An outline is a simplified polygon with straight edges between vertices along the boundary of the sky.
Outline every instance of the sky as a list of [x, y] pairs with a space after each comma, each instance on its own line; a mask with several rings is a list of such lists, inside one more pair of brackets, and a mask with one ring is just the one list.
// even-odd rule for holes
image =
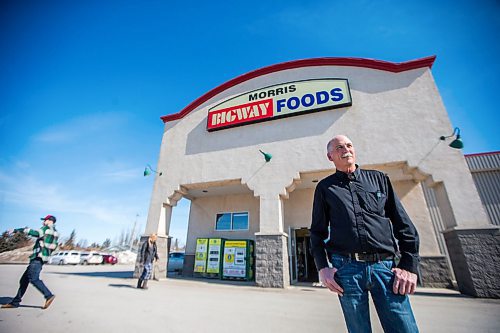
[[[201, 95], [235, 77], [266, 66], [293, 60], [321, 57], [355, 57], [400, 62], [436, 55], [432, 72], [453, 126], [459, 126], [465, 146], [463, 154], [500, 151], [498, 106], [500, 61], [500, 2], [483, 0], [469, 1], [359, 1], [326, 0], [322, 1], [197, 1], [44, 1], [2, 0], [0, 6], [0, 231], [18, 227], [40, 227], [40, 217], [51, 213], [58, 218], [57, 227], [64, 239], [75, 229], [77, 239], [101, 243], [107, 238], [117, 240], [120, 234], [136, 225], [135, 234], [144, 233], [154, 178], [142, 176], [145, 164], [157, 165], [164, 124], [159, 117], [178, 112]], [[185, 242], [190, 201], [182, 199], [174, 209], [170, 232], [171, 236]]]

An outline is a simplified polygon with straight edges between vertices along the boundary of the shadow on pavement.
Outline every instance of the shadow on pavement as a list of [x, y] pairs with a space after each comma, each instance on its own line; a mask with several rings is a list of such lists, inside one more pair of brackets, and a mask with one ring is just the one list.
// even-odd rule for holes
[[217, 278], [206, 278], [202, 277], [184, 276], [180, 274], [173, 274], [169, 272], [167, 276], [168, 279], [177, 280], [194, 281], [202, 283], [217, 284], [229, 285], [238, 286], [256, 286], [255, 281], [233, 280], [224, 279], [224, 280]]
[[107, 285], [111, 287], [122, 288], [126, 288], [137, 289], [134, 285], [122, 284], [109, 284]]
[[[0, 297], [0, 304], [5, 305], [3, 304], [7, 304], [11, 302], [13, 298], [11, 297]], [[20, 303], [19, 308], [35, 308], [42, 309], [42, 306], [29, 305], [25, 305], [21, 304]], [[9, 310], [8, 308], [7, 310]]]
[[472, 297], [458, 293], [452, 293], [434, 292], [416, 291], [413, 295], [420, 296], [438, 297], [453, 298], [472, 298]]
[[[201, 283], [214, 284], [227, 285], [243, 287], [257, 287], [255, 280], [246, 281], [248, 280], [231, 279], [209, 278], [205, 277], [185, 276], [180, 273], [168, 272], [167, 279], [189, 281], [193, 281]], [[297, 287], [304, 291], [312, 291], [326, 289], [325, 287], [321, 286], [315, 282], [299, 282], [292, 285], [292, 287]]]
[[21, 304], [20, 303], [19, 308], [32, 308], [43, 309], [43, 306], [26, 305], [25, 305]]
[[57, 272], [49, 272], [49, 274], [70, 275], [80, 276], [95, 277], [119, 278], [133, 278], [133, 271], [113, 271], [109, 272]]

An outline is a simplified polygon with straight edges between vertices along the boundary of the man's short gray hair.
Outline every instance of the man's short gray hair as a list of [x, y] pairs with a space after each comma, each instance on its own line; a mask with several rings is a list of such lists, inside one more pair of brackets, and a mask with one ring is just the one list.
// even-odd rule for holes
[[334, 138], [330, 140], [327, 144], [327, 153], [330, 153], [331, 150], [333, 150], [333, 141], [335, 140], [335, 136]]
[[327, 144], [327, 153], [330, 153], [333, 149], [333, 147], [334, 141], [341, 137], [346, 138], [350, 140], [347, 135], [340, 134], [342, 135], [335, 135]]

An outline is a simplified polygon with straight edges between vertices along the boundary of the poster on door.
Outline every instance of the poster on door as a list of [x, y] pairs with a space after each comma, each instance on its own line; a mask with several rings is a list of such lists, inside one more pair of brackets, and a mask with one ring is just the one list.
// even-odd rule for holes
[[246, 261], [247, 241], [226, 241], [224, 247], [223, 274], [223, 276], [227, 277], [246, 278]]
[[208, 273], [215, 274], [219, 274], [220, 272], [222, 239], [218, 238], [216, 239], [209, 239], [208, 250], [208, 258], [206, 272]]
[[194, 272], [197, 273], [205, 273], [207, 264], [207, 259], [208, 239], [206, 238], [198, 238], [196, 242], [196, 250], [195, 255]]

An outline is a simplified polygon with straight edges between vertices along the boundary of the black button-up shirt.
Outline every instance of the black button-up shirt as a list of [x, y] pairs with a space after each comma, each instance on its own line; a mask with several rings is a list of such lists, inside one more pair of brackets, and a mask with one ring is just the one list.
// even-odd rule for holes
[[336, 253], [342, 254], [353, 253], [391, 253], [395, 255], [399, 252], [401, 256], [398, 267], [417, 274], [418, 263], [419, 239], [417, 231], [403, 207], [393, 189], [389, 179], [385, 174], [374, 170], [362, 170], [358, 168], [351, 175], [339, 171], [320, 181], [315, 190], [312, 214], [311, 235], [312, 250], [318, 271], [324, 267], [328, 267], [327, 254]]

